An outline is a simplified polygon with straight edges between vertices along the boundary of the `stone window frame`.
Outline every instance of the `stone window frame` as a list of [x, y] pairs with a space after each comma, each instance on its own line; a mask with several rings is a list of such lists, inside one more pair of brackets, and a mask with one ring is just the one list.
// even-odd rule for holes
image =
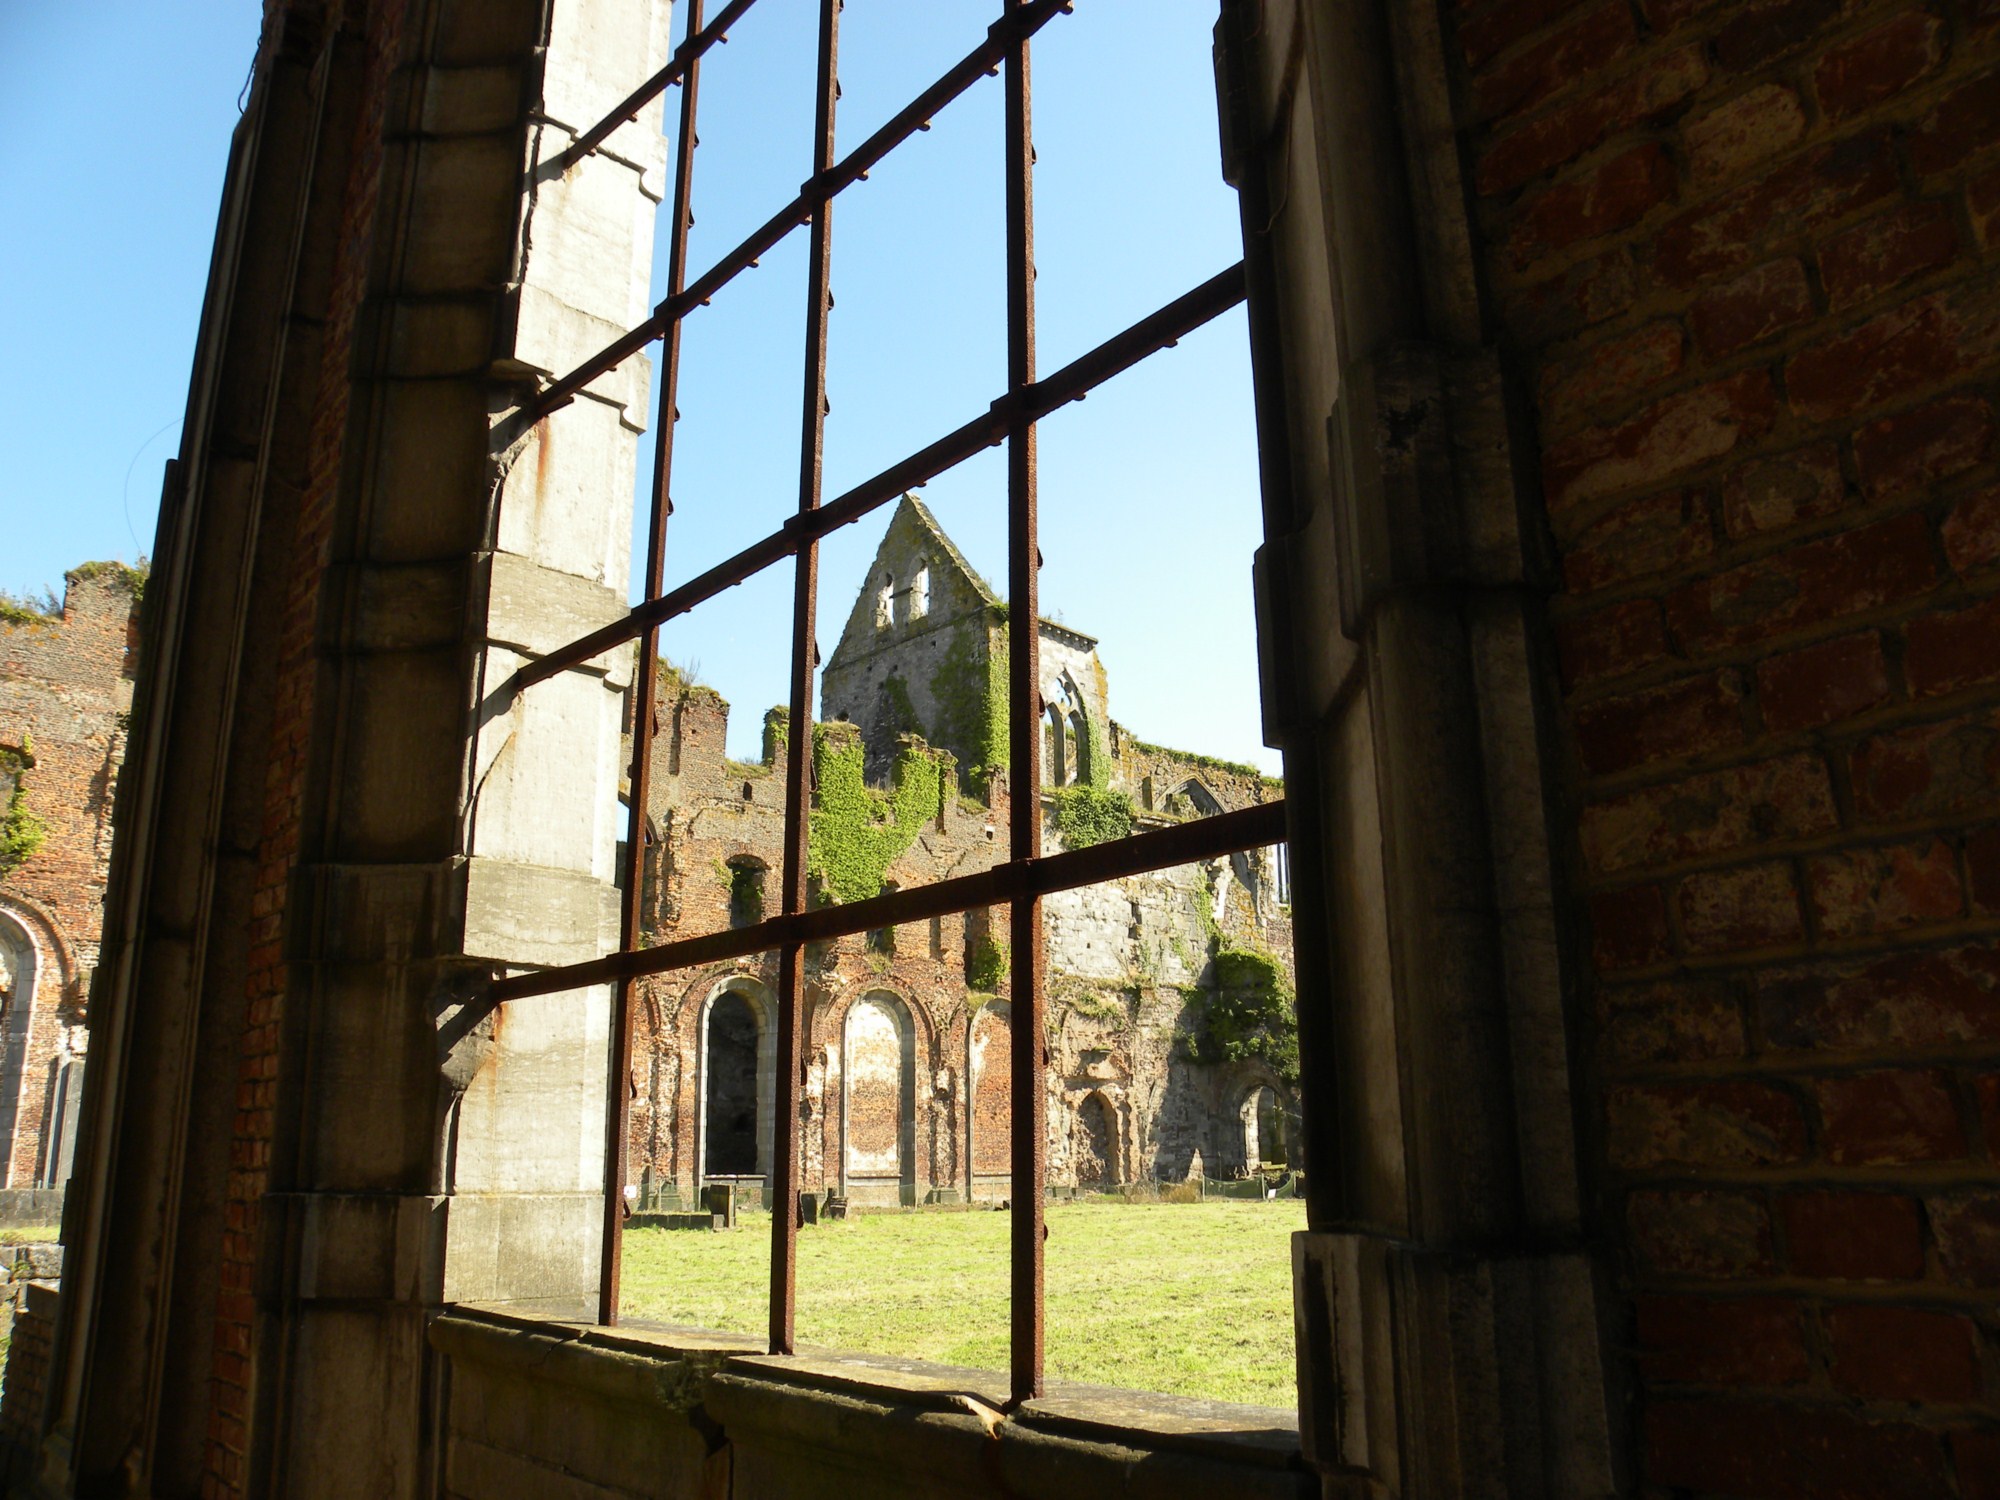
[[[1255, 560], [1267, 736], [1285, 750], [1298, 938], [1310, 1228], [1293, 1245], [1304, 1454], [1332, 1494], [1623, 1494], [1619, 1330], [1597, 1307], [1604, 1237], [1578, 1147], [1600, 1104], [1572, 1069], [1567, 993], [1585, 926], [1559, 902], [1561, 755], [1545, 750], [1548, 548], [1535, 532], [1534, 448], [1479, 275], [1451, 87], [1459, 52], [1436, 3], [1221, 0], [1222, 157], [1242, 196], [1268, 541]], [[291, 460], [322, 387], [316, 343], [292, 354], [261, 332], [328, 326], [325, 248], [339, 242], [348, 146], [367, 101], [369, 52], [350, 31], [334, 45], [268, 47], [234, 148], [183, 453], [166, 471], [159, 570], [151, 588], [110, 897], [44, 1454], [48, 1475], [194, 1491], [207, 1419], [242, 1004], [250, 857], [215, 831], [266, 797], [262, 719], [277, 654], [235, 645], [279, 638], [300, 576], [325, 567], [322, 690], [340, 690], [341, 734], [319, 731], [305, 805], [342, 836], [413, 801], [354, 749], [406, 720], [414, 682], [462, 686], [465, 659], [514, 665], [547, 650], [541, 617], [611, 619], [623, 597], [482, 541], [488, 493], [469, 479], [489, 441], [490, 371], [401, 382], [415, 351], [442, 349], [436, 297], [384, 305], [382, 346], [323, 388], [360, 391], [339, 515], [385, 527], [383, 538], [296, 567], [282, 540], [298, 491]], [[597, 911], [599, 875], [522, 886], [524, 867], [484, 854], [431, 865], [454, 832], [424, 804], [423, 837], [372, 867], [308, 848], [295, 862], [297, 904], [319, 915], [290, 938], [284, 1127], [326, 1158], [321, 1175], [271, 1200], [252, 1468], [293, 1479], [326, 1471], [324, 1433], [367, 1430], [400, 1475], [431, 1472], [417, 1422], [385, 1423], [353, 1393], [452, 1389], [471, 1343], [518, 1342], [524, 1367], [625, 1380], [639, 1336], [559, 1324], [513, 1341], [500, 1314], [470, 1310], [451, 1276], [494, 1232], [420, 1152], [385, 1178], [376, 1146], [440, 1133], [429, 1096], [405, 1086], [385, 1111], [378, 1073], [348, 1063], [436, 1050], [446, 1099], [522, 1032], [486, 1021], [485, 966], [559, 962], [592, 944], [588, 920], [568, 948], [493, 919], [525, 889], [576, 896], [561, 912]], [[565, 122], [583, 44], [631, 48], [615, 27], [537, 40], [514, 6], [464, 4], [418, 51], [423, 124], [393, 141], [394, 182], [458, 182], [453, 193], [398, 188], [390, 289], [520, 234], [524, 191], [542, 193], [537, 248], [561, 243], [550, 161], [525, 189], [513, 152], [482, 141], [511, 79]], [[1011, 1451], [1034, 1474], [1062, 1435], [1090, 1437], [1104, 1493], [1151, 1474], [1142, 1401], [1086, 1414], [1062, 1397], [974, 1417], [956, 1388], [875, 1373], [880, 1422], [832, 1421], [872, 1461], [918, 1407], [971, 1473]], [[707, 1398], [741, 1456], [796, 1440], [771, 1392], [807, 1389], [798, 1360], [732, 1356]], [[632, 630], [541, 661], [615, 702]], [[439, 66], [445, 41], [490, 28], [506, 36], [508, 70]], [[435, 1038], [395, 1027], [443, 967]], [[569, 260], [541, 252], [526, 279], [539, 296]], [[420, 1361], [425, 1326], [450, 1363], [441, 1387]], [[338, 1330], [351, 1354], [337, 1361], [294, 1359]], [[1002, 432], [1015, 406], [982, 417], [979, 432]]]
[[[1229, 266], [1057, 372], [1040, 377], [1034, 359], [1030, 38], [1071, 8], [1068, 0], [1003, 0], [984, 41], [859, 147], [836, 159], [833, 132], [839, 3], [821, 0], [815, 170], [796, 202], [704, 276], [688, 281], [686, 253], [696, 96], [704, 32], [701, 0], [689, 0], [688, 42], [661, 76], [684, 82], [670, 233], [668, 296], [649, 319], [558, 380], [524, 416], [538, 422], [653, 338], [665, 337], [660, 422], [655, 434], [653, 509], [645, 598], [624, 620], [588, 633], [523, 670], [519, 689], [637, 639], [641, 698], [633, 715], [632, 820], [647, 803], [659, 626], [785, 556], [795, 559], [784, 868], [778, 915], [752, 927], [640, 949], [640, 910], [628, 878], [619, 949], [604, 959], [509, 976], [492, 985], [489, 1001], [524, 999], [611, 980], [618, 985], [608, 1094], [604, 1250], [598, 1313], [602, 1324], [616, 1324], [633, 983], [643, 976], [761, 951], [779, 953], [775, 1203], [791, 1208], [774, 1213], [770, 1351], [792, 1353], [796, 1236], [802, 1221], [798, 1143], [804, 944], [998, 904], [1010, 908], [1011, 1007], [1022, 1023], [1013, 1033], [1013, 1179], [1040, 1182], [1048, 1148], [1036, 1057], [1046, 994], [1039, 902], [1053, 892], [1256, 849], [1285, 836], [1286, 804], [1275, 801], [1044, 858], [1039, 798], [1013, 798], [1008, 859], [984, 872], [841, 907], [811, 907], [806, 862], [815, 644], [812, 635], [819, 538], [997, 442], [1008, 449], [1009, 599], [1019, 618], [1038, 619], [1034, 459], [1036, 422], [1241, 303], [1247, 292], [1244, 265]], [[987, 414], [830, 502], [820, 493], [833, 199], [983, 75], [1001, 71], [1006, 102], [1008, 387]], [[799, 513], [782, 528], [673, 593], [663, 590], [663, 553], [675, 423], [680, 319], [797, 223], [811, 229]], [[1016, 1198], [1013, 1221], [1011, 1387], [1016, 1402], [1042, 1394], [1042, 1194]], [[1040, 787], [1044, 714], [1038, 633], [1024, 630], [1010, 657], [1010, 782]], [[646, 101], [636, 94], [618, 106], [621, 117]]]

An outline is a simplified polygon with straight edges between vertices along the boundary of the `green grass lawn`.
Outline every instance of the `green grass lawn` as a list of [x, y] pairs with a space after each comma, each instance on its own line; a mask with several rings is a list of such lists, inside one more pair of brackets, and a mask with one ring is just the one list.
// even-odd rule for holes
[[[1051, 1377], [1288, 1408], [1294, 1405], [1289, 1235], [1305, 1227], [1304, 1204], [1297, 1200], [1132, 1205], [1110, 1200], [1048, 1206], [1045, 1363]], [[799, 1246], [797, 1338], [805, 1344], [990, 1369], [1008, 1365], [1008, 1213], [989, 1211], [872, 1214], [803, 1229]], [[747, 1213], [734, 1233], [633, 1229], [625, 1235], [622, 1312], [631, 1317], [763, 1335], [769, 1254], [769, 1215]]]

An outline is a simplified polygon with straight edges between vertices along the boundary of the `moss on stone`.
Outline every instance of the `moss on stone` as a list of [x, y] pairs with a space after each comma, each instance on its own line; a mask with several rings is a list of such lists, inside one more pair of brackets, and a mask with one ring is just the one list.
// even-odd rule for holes
[[1088, 738], [1087, 784], [1093, 788], [1102, 791], [1108, 788], [1110, 783], [1111, 757], [1107, 741], [1101, 726], [1094, 717], [1086, 719]]
[[767, 767], [773, 764], [779, 752], [787, 746], [789, 735], [790, 711], [787, 705], [775, 705], [764, 714], [761, 750], [762, 759]]
[[1169, 758], [1192, 765], [1230, 774], [1250, 777], [1271, 786], [1281, 788], [1283, 780], [1266, 776], [1254, 766], [1203, 754], [1188, 752], [1140, 740], [1135, 737], [1130, 741], [1135, 751]]
[[885, 681], [882, 688], [886, 703], [886, 713], [882, 727], [892, 736], [915, 735], [929, 739], [938, 737], [930, 735], [915, 710], [907, 684], [901, 676], [892, 674]]
[[50, 625], [58, 622], [61, 615], [61, 605], [52, 594], [46, 594], [40, 599], [0, 592], [0, 623], [11, 625]]
[[150, 574], [150, 561], [143, 556], [135, 566], [114, 560], [87, 561], [65, 574], [67, 582], [109, 580], [124, 587], [136, 601], [141, 599]]
[[911, 845], [924, 823], [938, 815], [943, 784], [942, 758], [919, 742], [905, 742], [892, 765], [887, 793], [866, 786], [864, 748], [858, 728], [846, 722], [814, 726], [815, 805], [810, 815], [809, 869], [827, 896], [844, 905], [879, 895], [889, 866]]

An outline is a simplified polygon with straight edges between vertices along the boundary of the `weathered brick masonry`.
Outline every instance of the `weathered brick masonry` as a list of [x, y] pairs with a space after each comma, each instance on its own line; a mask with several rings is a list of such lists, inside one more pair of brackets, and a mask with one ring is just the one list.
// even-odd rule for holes
[[2000, 384], [2000, 9], [1989, 0], [1913, 5], [1844, 0], [1500, 0], [1456, 9], [1468, 147], [1495, 304], [1533, 391], [1561, 590], [1552, 608], [1577, 814], [1570, 860], [1593, 942], [1601, 1208], [1631, 1300], [1640, 1471], [1649, 1489], [1759, 1496], [2000, 1495], [2000, 823], [2000, 512], [1992, 405]]
[[[317, 330], [322, 364], [306, 442], [307, 475], [291, 544], [293, 560], [280, 637], [270, 645], [277, 657], [265, 806], [253, 900], [246, 1022], [232, 1132], [221, 1289], [216, 1304], [215, 1358], [204, 1496], [242, 1493], [250, 1398], [259, 1208], [271, 1166], [280, 1040], [280, 1011], [289, 983], [284, 944], [287, 893], [302, 850], [301, 812], [315, 712], [315, 628], [348, 427], [355, 326], [367, 291], [384, 148], [389, 82], [400, 42], [403, 0], [344, 0], [312, 35], [336, 35], [342, 11], [366, 43], [365, 72], [353, 135], [325, 321]], [[280, 18], [303, 4], [268, 0], [266, 33], [284, 35]]]
[[[1046, 898], [1048, 1182], [1070, 1187], [1244, 1173], [1297, 1158], [1254, 1125], [1259, 1099], [1297, 1115], [1295, 1080], [1263, 1053], [1203, 1057], [1183, 1039], [1203, 1029], [1211, 1000], [1252, 972], [1218, 960], [1223, 948], [1248, 950], [1273, 972], [1289, 971], [1293, 932], [1271, 851], [1254, 851]], [[1005, 611], [920, 503], [906, 498], [892, 518], [825, 676], [826, 722], [815, 731], [811, 880], [839, 900], [875, 894], [847, 884], [866, 861], [860, 845], [905, 823], [874, 874], [900, 890], [989, 869], [1003, 858], [1013, 787], [1006, 767], [986, 764], [995, 736], [984, 685], [1005, 673]], [[806, 970], [803, 1184], [867, 1202], [1003, 1199], [1012, 1195], [1005, 912], [973, 911], [809, 947]], [[774, 954], [649, 979], [637, 1010], [629, 1157], [632, 1174], [691, 1194], [704, 1177], [769, 1174], [777, 962]], [[656, 712], [645, 923], [654, 940], [704, 935], [768, 916], [783, 861], [784, 709], [767, 714], [761, 764], [727, 758], [728, 703], [666, 670]], [[1252, 769], [1143, 743], [1109, 717], [1108, 678], [1091, 637], [1043, 621], [1047, 702], [1066, 702], [1067, 794], [1087, 791], [1090, 772], [1142, 829], [1266, 801], [1282, 788]], [[1053, 749], [1042, 802], [1046, 848], [1063, 848]], [[861, 824], [838, 824], [828, 805], [869, 809]], [[920, 784], [923, 805], [892, 810]]]
[[[66, 1063], [79, 1063], [84, 1047], [84, 1005], [90, 973], [97, 963], [111, 835], [112, 799], [126, 744], [126, 716], [131, 706], [139, 575], [117, 564], [90, 564], [69, 574], [61, 614], [43, 619], [30, 612], [0, 622], [0, 748], [32, 747], [32, 764], [20, 771], [26, 809], [43, 827], [42, 843], [17, 868], [0, 874], [0, 958], [4, 963], [6, 1049], [0, 1068], [0, 1186], [59, 1185], [63, 1164], [45, 1150], [44, 1125], [63, 1109], [61, 1075]], [[0, 767], [0, 807], [14, 790], [14, 778]]]

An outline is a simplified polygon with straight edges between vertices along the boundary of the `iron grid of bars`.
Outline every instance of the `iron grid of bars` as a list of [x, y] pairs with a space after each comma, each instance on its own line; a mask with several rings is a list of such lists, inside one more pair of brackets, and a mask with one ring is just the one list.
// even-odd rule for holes
[[[687, 38], [664, 67], [558, 158], [564, 169], [583, 159], [669, 87], [681, 88], [666, 297], [648, 318], [542, 392], [522, 416], [538, 423], [625, 360], [663, 339], [660, 417], [656, 424], [645, 598], [624, 617], [522, 668], [511, 685], [516, 692], [637, 639], [640, 645], [619, 950], [598, 960], [512, 975], [491, 986], [492, 1003], [615, 983], [606, 1133], [606, 1192], [599, 1322], [617, 1322], [632, 1044], [632, 985], [643, 977], [773, 950], [779, 955], [769, 1350], [793, 1353], [797, 1238], [801, 1220], [800, 1114], [804, 945], [980, 907], [1008, 905], [1012, 954], [1011, 1161], [1012, 1194], [1010, 1385], [1017, 1404], [1042, 1389], [1044, 962], [1040, 898], [1052, 893], [1283, 842], [1286, 806], [1272, 802], [1045, 858], [1042, 854], [1039, 632], [1029, 629], [1011, 644], [1008, 682], [1010, 779], [1031, 793], [1011, 798], [1009, 859], [985, 871], [845, 905], [809, 908], [807, 874], [818, 540], [990, 446], [1008, 445], [1008, 599], [1017, 619], [1038, 620], [1036, 421], [1243, 301], [1244, 265], [1233, 265], [1046, 378], [1036, 378], [1030, 39], [1073, 0], [1008, 0], [981, 43], [844, 158], [834, 156], [839, 0], [820, 0], [813, 170], [794, 199], [690, 284], [687, 255], [701, 59], [755, 1], [732, 0], [706, 25], [703, 0], [688, 0]], [[987, 411], [828, 503], [822, 493], [833, 200], [976, 82], [1004, 71], [1007, 385]], [[659, 630], [664, 623], [788, 556], [795, 560], [782, 888], [779, 914], [754, 925], [641, 949], [645, 809], [649, 799]], [[668, 594], [663, 591], [682, 320], [798, 227], [810, 233], [798, 510], [782, 527]]]

